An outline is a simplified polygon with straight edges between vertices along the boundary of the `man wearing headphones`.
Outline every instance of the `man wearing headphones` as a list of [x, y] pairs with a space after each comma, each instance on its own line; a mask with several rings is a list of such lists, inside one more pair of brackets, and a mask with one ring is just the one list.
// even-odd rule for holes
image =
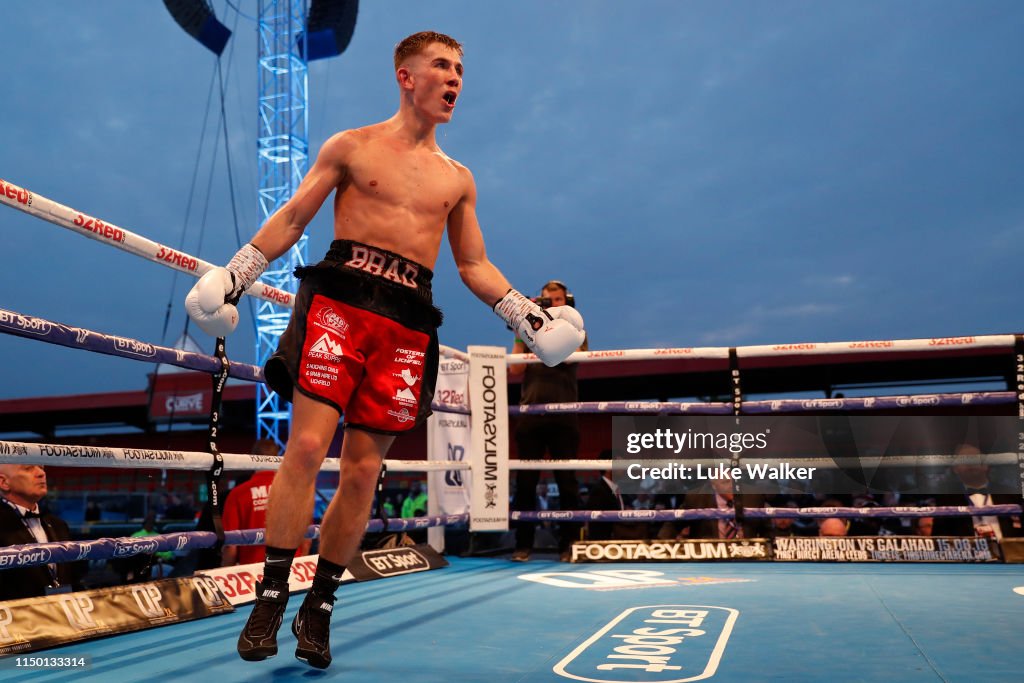
[[[578, 415], [560, 413], [552, 415], [525, 415], [520, 417], [515, 434], [519, 458], [524, 460], [555, 459], [575, 459], [578, 452], [580, 437]], [[542, 364], [513, 364], [509, 366], [509, 378], [522, 377], [520, 405], [578, 401], [577, 365], [564, 362], [553, 367], [548, 367]], [[513, 511], [534, 511], [537, 506], [537, 487], [540, 475], [539, 470], [519, 470], [516, 474], [516, 491], [512, 504]], [[558, 487], [561, 510], [580, 509], [578, 492], [579, 488], [575, 472], [567, 470], [555, 470], [554, 474]], [[543, 286], [538, 303], [544, 308], [559, 306], [575, 306], [575, 301], [565, 284], [557, 280], [551, 280]], [[533, 546], [536, 524], [531, 522], [521, 522], [516, 525], [516, 543], [512, 561], [528, 561]], [[559, 549], [562, 560], [568, 560], [571, 545], [578, 535], [579, 523], [561, 523], [559, 529]], [[517, 337], [511, 353], [525, 353], [529, 351], [525, 343]], [[586, 337], [578, 350], [587, 350], [588, 344]]]

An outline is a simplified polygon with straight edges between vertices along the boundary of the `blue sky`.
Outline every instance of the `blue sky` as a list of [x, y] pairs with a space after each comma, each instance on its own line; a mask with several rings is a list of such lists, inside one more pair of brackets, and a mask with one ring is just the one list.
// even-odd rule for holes
[[[465, 42], [466, 82], [453, 122], [438, 132], [442, 149], [474, 170], [479, 190], [478, 209], [492, 259], [518, 288], [531, 293], [550, 277], [568, 282], [586, 319], [593, 349], [731, 345], [966, 335], [1021, 331], [1020, 264], [1024, 223], [1024, 5], [1016, 0], [775, 2], [373, 2], [363, 1], [352, 45], [340, 58], [313, 63], [310, 72], [310, 143], [314, 150], [333, 132], [387, 118], [398, 107], [390, 54], [398, 39], [421, 28], [443, 31]], [[184, 217], [216, 58], [178, 28], [160, 2], [4, 2], [0, 178], [213, 262], [225, 262], [237, 247], [221, 141], [213, 157], [214, 110], [200, 161], [199, 188], [187, 230]], [[0, 206], [0, 226], [8, 254], [0, 275], [0, 307], [108, 333], [169, 345], [183, 330], [186, 277]], [[4, 370], [0, 398], [142, 389], [150, 367], [0, 336]], [[257, 229], [255, 26], [216, 0], [217, 15], [236, 31], [224, 59], [227, 120], [242, 240]], [[447, 313], [441, 341], [454, 346], [511, 343], [502, 323], [461, 286], [446, 244], [436, 268], [436, 298]], [[309, 227], [311, 257], [319, 257], [331, 239], [327, 209]], [[254, 358], [249, 314], [228, 350], [239, 361]], [[202, 238], [199, 227], [211, 162], [215, 165]], [[254, 1], [232, 3], [254, 14]]]

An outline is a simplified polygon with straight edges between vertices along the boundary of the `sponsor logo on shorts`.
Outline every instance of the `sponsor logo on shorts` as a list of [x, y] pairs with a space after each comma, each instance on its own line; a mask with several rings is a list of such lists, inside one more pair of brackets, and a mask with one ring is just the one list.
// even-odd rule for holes
[[404, 387], [397, 391], [393, 398], [398, 404], [409, 406], [417, 404], [417, 397], [408, 387]]
[[420, 270], [417, 265], [397, 256], [383, 253], [375, 249], [360, 245], [353, 245], [350, 258], [344, 265], [397, 283], [414, 289], [418, 288], [415, 280]]
[[389, 410], [388, 415], [392, 416], [398, 420], [398, 422], [403, 423], [415, 420], [415, 416], [411, 415], [407, 408], [403, 408], [399, 411]]
[[738, 610], [726, 607], [699, 605], [653, 605], [628, 608], [577, 647], [553, 667], [554, 672], [563, 677], [600, 683], [617, 683], [621, 681], [640, 680], [655, 683], [679, 683], [710, 678], [715, 674], [739, 614]]
[[336, 340], [331, 337], [329, 333], [325, 332], [313, 345], [308, 353], [308, 357], [336, 363], [340, 361], [343, 355], [342, 347]]
[[401, 348], [396, 348], [395, 353], [394, 362], [399, 363], [418, 366], [422, 366], [425, 355], [424, 352], [411, 349]]
[[314, 318], [314, 323], [323, 328], [332, 330], [336, 332], [344, 339], [350, 326], [348, 322], [338, 313], [334, 310], [326, 306], [318, 310]]
[[[330, 387], [338, 380], [338, 370], [335, 366], [310, 363], [306, 363], [304, 373], [310, 383], [316, 385]], [[280, 456], [270, 456], [274, 460], [268, 460], [265, 462], [277, 461]]]

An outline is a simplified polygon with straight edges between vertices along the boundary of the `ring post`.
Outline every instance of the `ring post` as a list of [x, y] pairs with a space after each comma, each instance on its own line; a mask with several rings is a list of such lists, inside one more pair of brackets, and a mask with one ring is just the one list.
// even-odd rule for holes
[[469, 383], [471, 415], [471, 466], [470, 531], [507, 531], [509, 519], [509, 434], [506, 351], [503, 347], [469, 346], [470, 372]]

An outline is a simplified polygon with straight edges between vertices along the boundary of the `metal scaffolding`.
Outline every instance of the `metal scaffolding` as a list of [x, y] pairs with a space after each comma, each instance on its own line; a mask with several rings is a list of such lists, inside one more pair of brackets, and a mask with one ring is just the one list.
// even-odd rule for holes
[[[305, 40], [299, 40], [306, 27], [307, 0], [260, 0], [258, 19], [258, 87], [259, 109], [258, 163], [259, 183], [258, 197], [262, 224], [294, 194], [308, 167], [308, 64]], [[262, 366], [274, 351], [289, 319], [290, 310], [259, 299], [256, 316], [256, 363]], [[257, 438], [273, 438], [283, 447], [290, 412], [266, 384], [257, 384]], [[307, 237], [303, 236], [286, 254], [272, 263], [262, 279], [272, 286], [294, 292], [297, 284], [291, 272], [307, 262]]]

